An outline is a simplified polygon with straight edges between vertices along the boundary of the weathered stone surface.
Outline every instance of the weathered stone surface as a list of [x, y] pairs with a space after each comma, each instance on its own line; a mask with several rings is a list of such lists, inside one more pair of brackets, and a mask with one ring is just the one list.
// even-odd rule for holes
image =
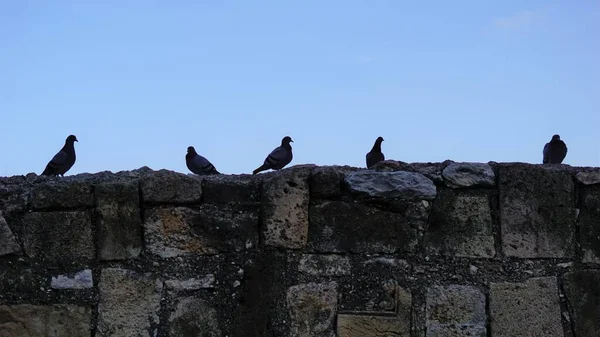
[[588, 172], [580, 172], [576, 174], [576, 179], [577, 177], [578, 182], [584, 185], [591, 185], [600, 184], [600, 171], [592, 171]]
[[486, 314], [485, 310], [486, 302], [485, 295], [476, 288], [470, 286], [456, 285], [451, 285], [447, 286], [435, 286], [428, 288], [426, 313], [427, 319], [427, 337], [434, 336], [438, 337], [447, 336], [474, 336], [483, 337], [487, 336], [486, 325]]
[[194, 297], [187, 297], [178, 301], [175, 310], [169, 317], [169, 325], [170, 329], [169, 336], [174, 337], [202, 336], [213, 337], [223, 336], [218, 323], [219, 313], [205, 301]]
[[0, 211], [0, 256], [8, 255], [13, 254], [22, 255], [22, 250], [20, 246], [7, 223], [4, 217], [2, 211]]
[[86, 269], [76, 273], [72, 277], [69, 275], [59, 275], [55, 277], [53, 276], [51, 280], [51, 288], [56, 289], [84, 289], [93, 287], [93, 279], [92, 272], [90, 269]]
[[401, 214], [384, 211], [357, 203], [350, 203], [339, 201], [326, 201], [320, 204], [310, 206], [310, 216], [309, 249], [318, 252], [336, 253], [349, 252], [377, 252], [382, 253], [409, 252], [415, 249], [417, 242], [417, 231], [409, 220]]
[[342, 183], [344, 178], [344, 174], [354, 172], [358, 169], [347, 166], [324, 166], [322, 167], [317, 167], [312, 171], [310, 179], [310, 191], [312, 197], [325, 199], [338, 198], [342, 192]]
[[171, 204], [178, 203], [200, 203], [202, 196], [202, 178], [196, 176], [183, 174], [163, 169], [146, 175], [141, 180], [141, 188], [143, 201], [147, 203], [167, 203]]
[[140, 254], [142, 247], [142, 229], [139, 202], [139, 192], [137, 179], [129, 182], [100, 184], [95, 187], [96, 208], [98, 223], [97, 231], [98, 243], [98, 258], [101, 260], [118, 260], [135, 258]]
[[256, 203], [260, 202], [261, 195], [260, 190], [261, 186], [260, 181], [257, 177], [250, 175], [230, 176], [232, 175], [211, 175], [204, 177], [204, 181], [202, 186], [204, 202], [211, 203]]
[[287, 292], [287, 303], [291, 321], [290, 326], [292, 337], [335, 337], [334, 323], [337, 312], [337, 283], [333, 282], [328, 283], [314, 283], [302, 284], [290, 287]]
[[337, 329], [338, 337], [410, 337], [410, 320], [406, 321], [397, 317], [377, 316], [355, 315], [339, 314], [337, 320]]
[[304, 254], [300, 260], [298, 270], [303, 273], [314, 275], [329, 276], [336, 276], [349, 275], [351, 270], [350, 259], [346, 256], [331, 254], [332, 255], [315, 254]]
[[563, 281], [563, 285], [569, 307], [571, 314], [572, 324], [576, 337], [597, 337], [600, 330], [600, 270], [585, 270], [566, 274]]
[[22, 304], [20, 305], [0, 305], [0, 336], [5, 337], [80, 337], [91, 336], [91, 323], [92, 309], [88, 307], [72, 305], [52, 305], [44, 306], [36, 305]]
[[91, 184], [82, 181], [72, 180], [61, 182], [50, 180], [47, 182], [36, 184], [32, 191], [31, 206], [34, 210], [47, 209], [69, 209], [85, 207], [94, 207], [94, 202]]
[[429, 227], [425, 235], [425, 246], [429, 254], [463, 257], [483, 257], [490, 258], [495, 255], [494, 240], [492, 229], [492, 213], [488, 194], [477, 191], [470, 191], [466, 193], [456, 190], [446, 190], [439, 191], [438, 197], [434, 203]]
[[163, 207], [153, 208], [146, 211], [146, 220], [144, 224], [144, 238], [147, 248], [151, 253], [164, 258], [194, 254], [211, 255], [227, 251], [239, 251], [258, 245], [258, 211], [239, 208], [220, 207], [213, 205], [203, 205], [197, 209], [182, 207]]
[[23, 219], [23, 241], [25, 252], [29, 257], [35, 257], [54, 262], [61, 262], [70, 263], [74, 260], [83, 259], [93, 259], [95, 256], [95, 250], [92, 233], [92, 224], [89, 212], [72, 211], [74, 212], [35, 212], [27, 213]]
[[208, 274], [203, 277], [199, 279], [193, 278], [185, 280], [169, 280], [165, 281], [165, 285], [168, 290], [175, 291], [182, 291], [195, 290], [209, 288], [214, 288], [215, 284], [215, 278], [214, 274]]
[[535, 336], [554, 337], [563, 336], [563, 328], [561, 322], [561, 314], [556, 277], [529, 278], [526, 283], [490, 283], [490, 309], [492, 337]]
[[443, 169], [452, 161], [447, 161], [440, 163], [423, 162], [419, 163], [408, 163], [400, 161], [389, 160], [385, 160], [376, 164], [372, 170], [384, 172], [401, 171], [416, 172], [422, 174], [436, 183], [443, 183], [442, 173]]
[[579, 235], [582, 252], [582, 261], [585, 263], [600, 263], [600, 185], [596, 186], [587, 186], [582, 189], [580, 201], [581, 205], [581, 211], [579, 215], [580, 231]]
[[363, 170], [345, 175], [345, 181], [351, 192], [365, 195], [376, 198], [389, 198], [418, 199], [433, 200], [437, 194], [435, 185], [430, 179], [419, 173], [402, 171], [386, 172], [380, 172], [369, 170]]
[[309, 185], [308, 181], [311, 169], [306, 167], [300, 167], [278, 172], [263, 183], [262, 210], [262, 225], [261, 225], [263, 241], [266, 246], [294, 249], [305, 247], [307, 240], [309, 223], [308, 218], [309, 190]]
[[477, 186], [484, 187], [491, 187], [495, 186], [495, 175], [490, 165], [485, 163], [476, 163], [463, 162], [459, 163], [451, 163], [443, 170], [442, 175], [447, 186], [455, 188], [464, 187], [473, 187]]
[[160, 308], [160, 303], [162, 288], [162, 282], [148, 274], [139, 274], [128, 270], [116, 268], [107, 268], [102, 270], [99, 285], [98, 323], [96, 336], [103, 337], [130, 337], [134, 336], [145, 337], [157, 336], [156, 325], [159, 321], [158, 312]]
[[5, 211], [5, 216], [11, 213], [25, 211], [30, 198], [30, 188], [25, 179], [14, 179], [18, 177], [13, 177], [9, 178], [0, 178], [0, 210]]
[[573, 256], [573, 248], [576, 218], [576, 211], [574, 205], [574, 183], [572, 177], [568, 172], [546, 168], [538, 165], [514, 164], [504, 164], [499, 167], [500, 183], [500, 213], [503, 251], [508, 256], [524, 258], [561, 258]]

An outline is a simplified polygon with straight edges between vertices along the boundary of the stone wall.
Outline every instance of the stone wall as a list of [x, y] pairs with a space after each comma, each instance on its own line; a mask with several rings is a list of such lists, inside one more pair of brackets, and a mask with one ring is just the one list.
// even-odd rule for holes
[[70, 336], [181, 336], [400, 337], [467, 336], [498, 337], [532, 336], [599, 337], [600, 329], [600, 169], [513, 163], [407, 163], [387, 161], [370, 170], [347, 167], [298, 166], [255, 176], [196, 176], [146, 169], [115, 173], [105, 172], [56, 178], [39, 177], [34, 174], [0, 179], [0, 336]]

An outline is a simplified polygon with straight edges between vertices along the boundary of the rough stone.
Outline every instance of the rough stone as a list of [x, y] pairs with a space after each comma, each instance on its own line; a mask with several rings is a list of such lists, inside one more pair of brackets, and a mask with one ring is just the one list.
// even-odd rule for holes
[[584, 185], [591, 185], [600, 184], [600, 171], [593, 171], [589, 172], [580, 172], [576, 174], [576, 179], [577, 177], [578, 182]]
[[169, 328], [170, 326], [169, 336], [174, 337], [202, 336], [213, 337], [218, 337], [223, 336], [218, 324], [219, 313], [205, 301], [194, 297], [187, 297], [178, 301], [175, 310], [169, 317]]
[[410, 337], [410, 320], [406, 321], [397, 317], [375, 316], [340, 314], [337, 319], [337, 329], [338, 337]]
[[27, 205], [30, 199], [30, 189], [25, 180], [11, 181], [15, 179], [7, 178], [0, 178], [0, 210], [4, 211], [5, 217], [14, 212], [22, 212], [27, 209]]
[[387, 160], [382, 162], [377, 163], [373, 168], [373, 170], [383, 172], [401, 171], [416, 172], [422, 174], [436, 183], [443, 183], [442, 172], [445, 167], [452, 162], [448, 161], [440, 163], [433, 163], [429, 162], [421, 163], [408, 163], [400, 161]]
[[262, 211], [262, 225], [261, 225], [263, 241], [266, 246], [293, 249], [297, 249], [302, 248], [306, 245], [309, 225], [308, 218], [309, 192], [309, 185], [308, 181], [311, 169], [301, 167], [282, 171], [263, 182]]
[[31, 206], [33, 210], [50, 209], [69, 209], [86, 207], [90, 208], [94, 206], [94, 200], [92, 190], [92, 186], [87, 182], [69, 180], [71, 181], [60, 182], [49, 180], [49, 181], [35, 185], [32, 191]]
[[555, 277], [542, 277], [538, 278], [532, 278], [523, 283], [490, 283], [490, 309], [492, 337], [534, 336], [553, 337], [563, 337], [563, 330], [561, 319], [560, 303], [558, 294], [557, 281]]
[[392, 258], [388, 257], [376, 257], [367, 260], [363, 262], [364, 265], [375, 264], [387, 265], [389, 266], [396, 267], [401, 269], [406, 270], [410, 268], [410, 264], [407, 261], [403, 259]]
[[329, 276], [336, 276], [349, 275], [351, 270], [350, 259], [346, 256], [337, 255], [333, 254], [331, 255], [313, 254], [304, 254], [300, 261], [298, 269], [300, 272], [312, 275]]
[[576, 337], [597, 337], [600, 330], [600, 270], [583, 270], [577, 272], [569, 273], [564, 276], [563, 286], [571, 314], [572, 324]]
[[91, 336], [91, 322], [92, 310], [90, 307], [71, 305], [49, 305], [45, 306], [25, 304], [18, 305], [0, 305], [0, 336], [5, 337], [48, 337], [67, 336], [80, 337]]
[[581, 205], [581, 210], [579, 215], [580, 231], [579, 235], [582, 252], [582, 261], [585, 263], [600, 263], [600, 185], [596, 186], [587, 186], [582, 189], [580, 201]]
[[204, 177], [203, 188], [203, 196], [204, 202], [221, 204], [232, 203], [256, 203], [260, 202], [261, 193], [260, 192], [260, 180], [251, 175], [242, 175], [238, 176], [224, 175], [210, 175]]
[[495, 175], [490, 165], [485, 163], [473, 163], [464, 162], [460, 163], [451, 163], [441, 172], [446, 185], [453, 188], [468, 187], [491, 187], [495, 186]]
[[180, 203], [200, 203], [202, 196], [202, 178], [191, 175], [187, 175], [163, 169], [144, 176], [141, 180], [141, 190], [144, 203], [166, 203], [171, 204]]
[[168, 290], [175, 291], [183, 291], [213, 288], [215, 287], [215, 278], [214, 274], [208, 274], [203, 277], [199, 279], [193, 278], [185, 280], [169, 280], [165, 281], [165, 285]]
[[333, 282], [328, 283], [314, 283], [302, 284], [290, 287], [287, 292], [287, 303], [290, 316], [291, 337], [335, 337], [334, 324], [337, 312], [337, 283]]
[[51, 280], [51, 288], [56, 289], [84, 289], [93, 287], [93, 279], [92, 272], [90, 269], [86, 269], [76, 273], [71, 277], [67, 275], [59, 275], [55, 277], [53, 276]]
[[351, 252], [355, 253], [366, 252], [382, 253], [409, 252], [414, 251], [417, 244], [417, 231], [409, 220], [401, 214], [383, 211], [373, 207], [369, 207], [361, 204], [338, 201], [326, 201], [320, 204], [310, 206], [309, 249], [316, 252], [333, 253]]
[[402, 171], [386, 172], [380, 172], [369, 170], [363, 170], [345, 175], [345, 181], [351, 192], [377, 198], [387, 198], [418, 199], [431, 200], [435, 199], [437, 193], [435, 185], [430, 179], [419, 173]]
[[21, 255], [22, 251], [21, 247], [17, 241], [6, 221], [3, 215], [2, 211], [0, 211], [0, 256], [3, 256], [12, 254]]
[[342, 192], [342, 183], [344, 178], [344, 174], [354, 172], [358, 169], [347, 166], [324, 166], [322, 167], [317, 167], [312, 171], [310, 179], [310, 187], [311, 197], [317, 198], [328, 199], [337, 198], [341, 196]]
[[136, 258], [140, 254], [142, 247], [142, 230], [139, 200], [139, 192], [137, 179], [126, 183], [108, 183], [95, 186], [96, 209], [98, 222], [98, 258], [101, 260], [119, 260]]
[[74, 212], [35, 212], [27, 213], [23, 219], [24, 230], [23, 237], [23, 242], [26, 255], [30, 257], [35, 257], [52, 262], [58, 262], [71, 263], [75, 260], [92, 260], [95, 256], [95, 250], [92, 233], [92, 222], [89, 212], [72, 211]]
[[162, 282], [148, 274], [139, 274], [128, 270], [116, 268], [107, 268], [102, 270], [99, 285], [98, 323], [96, 336], [103, 337], [129, 337], [134, 336], [147, 337], [156, 336], [156, 326], [159, 322], [158, 312], [160, 308], [160, 303], [162, 288]]
[[470, 286], [456, 285], [451, 285], [447, 286], [437, 286], [429, 287], [427, 293], [427, 304], [426, 309], [427, 323], [427, 337], [435, 336], [437, 337], [448, 336], [474, 336], [483, 337], [487, 336], [486, 323], [486, 302], [485, 295], [476, 288]]
[[481, 257], [490, 258], [495, 256], [494, 239], [492, 229], [492, 214], [489, 197], [486, 193], [480, 193], [472, 190], [468, 194], [458, 190], [450, 190], [446, 189], [439, 192], [438, 197], [434, 203], [429, 227], [425, 235], [425, 246], [429, 254], [463, 257]]
[[499, 167], [500, 183], [500, 213], [503, 250], [506, 256], [525, 258], [564, 258], [573, 256], [573, 248], [576, 218], [574, 195], [574, 183], [572, 177], [568, 172], [543, 167], [538, 165], [514, 164], [504, 164]]

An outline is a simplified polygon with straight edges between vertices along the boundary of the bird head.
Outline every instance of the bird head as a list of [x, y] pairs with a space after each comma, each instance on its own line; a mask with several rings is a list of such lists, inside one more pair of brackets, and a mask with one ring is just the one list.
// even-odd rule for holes
[[286, 136], [282, 139], [282, 145], [284, 144], [288, 144], [294, 141], [290, 138], [292, 137]]
[[196, 154], [196, 151], [194, 147], [193, 146], [189, 146], [187, 149], [187, 153], [190, 154]]
[[379, 136], [376, 140], [376, 142], [380, 143], [384, 141], [383, 137]]
[[555, 134], [554, 136], [553, 134], [552, 141], [556, 141], [560, 140], [560, 136], [557, 134]]
[[66, 140], [66, 142], [75, 143], [73, 142], [78, 142], [78, 141], [75, 135], [69, 135]]

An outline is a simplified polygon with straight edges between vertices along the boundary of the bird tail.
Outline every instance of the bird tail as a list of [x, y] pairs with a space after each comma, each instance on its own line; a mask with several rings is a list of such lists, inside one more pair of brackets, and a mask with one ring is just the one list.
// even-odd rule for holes
[[255, 175], [260, 172], [269, 169], [268, 165], [264, 164], [262, 165], [253, 171], [253, 175]]
[[50, 165], [47, 165], [43, 172], [40, 174], [43, 175], [49, 176], [54, 175], [53, 169], [52, 169]]

